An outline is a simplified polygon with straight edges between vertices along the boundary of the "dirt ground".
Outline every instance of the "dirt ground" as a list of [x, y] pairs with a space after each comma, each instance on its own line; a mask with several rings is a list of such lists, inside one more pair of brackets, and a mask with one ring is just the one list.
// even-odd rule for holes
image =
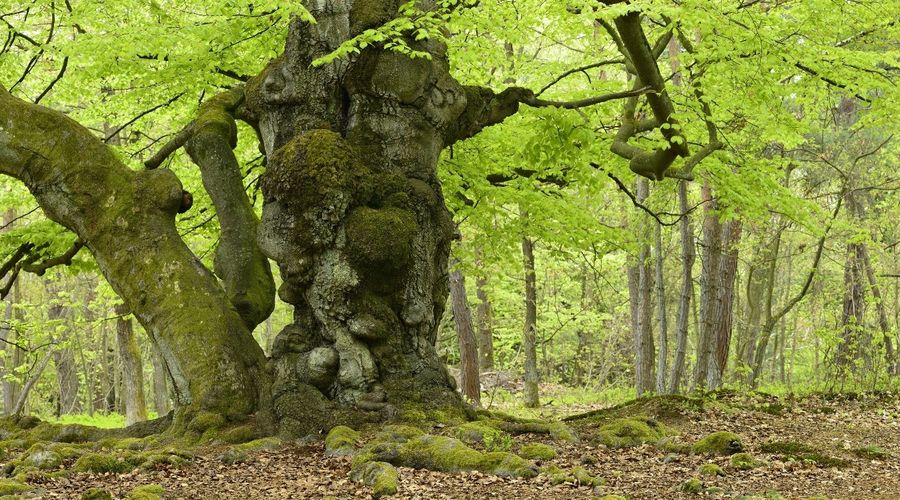
[[[515, 435], [514, 452], [524, 442], [542, 442], [556, 448], [558, 457], [539, 465], [552, 464], [564, 469], [582, 466], [605, 483], [595, 488], [565, 483], [554, 486], [544, 473], [532, 479], [505, 478], [475, 472], [443, 473], [399, 467], [400, 485], [396, 498], [425, 499], [553, 499], [586, 498], [615, 494], [634, 499], [695, 498], [699, 495], [681, 492], [681, 485], [690, 478], [701, 478], [705, 490], [700, 495], [714, 498], [797, 498], [900, 499], [900, 397], [888, 394], [830, 398], [819, 396], [795, 400], [781, 400], [761, 395], [751, 397], [725, 394], [699, 408], [680, 413], [637, 405], [610, 411], [609, 416], [643, 414], [658, 419], [678, 432], [677, 443], [691, 443], [714, 431], [730, 431], [741, 435], [745, 451], [767, 464], [752, 470], [739, 470], [731, 465], [729, 457], [663, 451], [651, 445], [613, 450], [591, 443], [592, 429], [599, 425], [595, 418], [568, 422], [583, 438], [579, 443], [552, 442], [547, 435]], [[47, 498], [77, 498], [90, 487], [101, 487], [122, 498], [135, 486], [156, 482], [166, 489], [166, 498], [304, 499], [333, 497], [343, 499], [371, 498], [371, 489], [349, 479], [350, 459], [346, 457], [326, 458], [322, 443], [289, 443], [277, 449], [257, 452], [245, 463], [228, 465], [219, 460], [215, 448], [200, 453], [183, 469], [164, 466], [155, 470], [118, 474], [76, 474], [63, 478], [33, 480], [34, 495]], [[847, 460], [843, 466], [824, 466], [761, 451], [762, 445], [773, 440], [799, 442], [813, 447], [832, 458]], [[699, 466], [711, 462], [722, 466], [725, 476], [699, 476]], [[860, 456], [859, 448], [877, 449], [879, 457]], [[583, 464], [585, 455], [595, 458], [595, 463]]]

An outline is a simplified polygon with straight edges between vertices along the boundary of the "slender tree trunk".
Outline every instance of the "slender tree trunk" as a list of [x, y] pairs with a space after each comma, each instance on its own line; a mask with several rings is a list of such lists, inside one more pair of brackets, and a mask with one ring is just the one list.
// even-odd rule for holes
[[[680, 235], [682, 250], [682, 289], [680, 298], [676, 323], [676, 346], [675, 357], [669, 382], [669, 394], [678, 392], [685, 369], [685, 363], [691, 301], [694, 293], [693, 284], [693, 267], [695, 260], [695, 254], [693, 233], [688, 215], [684, 215], [680, 224]], [[688, 210], [687, 189], [687, 182], [682, 180], [678, 186], [679, 206], [682, 214], [687, 214]]]
[[654, 237], [655, 241], [655, 267], [656, 279], [657, 311], [659, 327], [659, 347], [657, 355], [657, 369], [656, 392], [659, 394], [666, 394], [666, 383], [668, 343], [667, 308], [664, 281], [662, 245], [662, 229], [660, 224], [656, 224]]
[[109, 329], [106, 322], [100, 324], [101, 334], [102, 370], [103, 376], [101, 385], [103, 393], [103, 401], [104, 409], [108, 412], [119, 410], [116, 405], [118, 392], [116, 358], [116, 353], [110, 345], [109, 338]]
[[[16, 377], [10, 377], [3, 381], [4, 395], [4, 404], [7, 414], [14, 414], [22, 390], [22, 386]], [[19, 277], [13, 285], [13, 291], [7, 299], [7, 311], [12, 319], [20, 322], [23, 318], [22, 312], [14, 306], [22, 302], [21, 283], [22, 277]], [[16, 346], [10, 345], [10, 350], [11, 354], [6, 361], [6, 366], [10, 372], [20, 365], [24, 362], [24, 352]], [[10, 328], [6, 333], [6, 340], [18, 343], [21, 339], [19, 334], [14, 328]]]
[[[536, 331], [537, 327], [535, 262], [533, 250], [534, 244], [530, 238], [523, 236], [522, 243], [523, 260], [525, 283], [525, 318], [523, 340], [525, 359], [525, 406], [535, 408], [539, 406], [539, 393], [538, 389], [539, 377], [536, 357]], [[526, 212], [523, 217], [528, 217]]]
[[702, 188], [702, 198], [704, 202], [703, 243], [704, 248], [702, 262], [701, 285], [699, 338], [697, 346], [696, 364], [694, 370], [693, 385], [696, 390], [702, 390], [706, 387], [710, 360], [715, 349], [716, 314], [719, 308], [720, 261], [722, 244], [722, 230], [717, 211], [717, 202], [713, 196], [709, 184], [705, 183]]
[[19, 393], [15, 404], [11, 412], [12, 415], [22, 415], [25, 409], [27, 401], [31, 391], [35, 384], [40, 378], [53, 356], [54, 350], [54, 345], [47, 346], [47, 351], [44, 356], [38, 364], [34, 372], [22, 387]]
[[[639, 251], [637, 257], [628, 268], [630, 306], [631, 310], [635, 361], [635, 387], [637, 396], [641, 397], [645, 392], [653, 391], [655, 387], [655, 354], [652, 331], [652, 304], [651, 300], [652, 282], [652, 274], [650, 261], [649, 224], [643, 216], [639, 214], [640, 219], [636, 226], [639, 243]], [[646, 200], [649, 194], [649, 184], [647, 179], [638, 178], [636, 186], [636, 196], [638, 203]]]
[[738, 262], [738, 246], [740, 242], [742, 228], [740, 220], [733, 220], [726, 224], [724, 230], [724, 247], [728, 250], [720, 257], [719, 274], [719, 283], [717, 287], [718, 298], [712, 344], [716, 347], [709, 360], [710, 364], [708, 371], [707, 384], [708, 389], [712, 390], [718, 388], [721, 384], [727, 364], [732, 334], [735, 281]]
[[476, 319], [478, 334], [479, 367], [482, 372], [493, 370], [494, 366], [493, 341], [493, 315], [491, 303], [486, 291], [487, 279], [483, 276], [476, 277], [476, 296], [479, 302], [476, 311]]
[[844, 270], [844, 289], [843, 308], [841, 321], [842, 329], [842, 336], [835, 355], [835, 364], [839, 367], [846, 367], [861, 354], [862, 332], [865, 313], [865, 293], [863, 281], [865, 279], [860, 256], [861, 243], [847, 243], [847, 257]]
[[170, 402], [167, 379], [168, 377], [165, 365], [165, 361], [159, 352], [158, 347], [151, 342], [151, 359], [153, 370], [153, 380], [154, 408], [158, 416], [166, 415], [170, 409]]
[[467, 299], [465, 285], [465, 278], [459, 267], [459, 261], [451, 259], [451, 270], [449, 278], [452, 311], [459, 344], [462, 394], [476, 406], [480, 406], [480, 396], [481, 388], [478, 363], [478, 355], [471, 313]]
[[[119, 348], [119, 353], [122, 365], [123, 395], [126, 419], [126, 425], [131, 425], [135, 423], [147, 420], [147, 410], [143, 387], [143, 369], [140, 350], [133, 332], [133, 327], [130, 318], [118, 318], [117, 323], [117, 341]], [[126, 314], [128, 310], [123, 306], [118, 306], [116, 310], [118, 314]]]
[[[54, 301], [48, 311], [48, 317], [50, 321], [51, 329], [57, 332], [50, 337], [60, 345], [54, 352], [54, 362], [56, 369], [58, 392], [56, 416], [63, 414], [80, 413], [81, 409], [79, 394], [79, 382], [77, 368], [74, 353], [70, 344], [75, 333], [66, 319], [66, 310], [61, 303]], [[48, 295], [57, 295], [58, 291], [54, 286], [46, 286]]]
[[860, 250], [860, 255], [866, 274], [878, 317], [879, 325], [883, 337], [888, 375], [895, 375], [898, 373], [897, 366], [897, 361], [891, 336], [891, 330], [880, 288], [878, 284], [866, 245], [862, 244]]

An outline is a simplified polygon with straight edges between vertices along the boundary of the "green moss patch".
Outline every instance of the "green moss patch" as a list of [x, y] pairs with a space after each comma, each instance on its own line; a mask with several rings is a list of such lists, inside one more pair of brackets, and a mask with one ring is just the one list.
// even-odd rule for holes
[[816, 465], [820, 467], [843, 467], [850, 463], [846, 460], [830, 456], [813, 447], [803, 443], [787, 441], [775, 441], [763, 444], [760, 448], [762, 452], [776, 454], [785, 460], [793, 460]]
[[574, 484], [582, 486], [600, 486], [603, 482], [594, 476], [590, 475], [583, 467], [576, 467], [570, 470], [565, 470], [553, 465], [543, 468], [542, 473], [549, 477], [551, 484], [556, 485], [566, 483]]
[[0, 495], [15, 495], [29, 491], [33, 488], [28, 485], [23, 483], [15, 480], [9, 479], [0, 479]]
[[330, 430], [325, 439], [325, 452], [327, 456], [344, 456], [353, 454], [357, 444], [361, 438], [360, 434], [356, 431], [346, 426], [336, 426]]
[[718, 465], [713, 463], [708, 463], [701, 465], [698, 471], [701, 476], [709, 476], [713, 477], [718, 476], [725, 476], [726, 474], [724, 470]]
[[221, 434], [221, 440], [227, 443], [234, 444], [240, 444], [254, 440], [257, 436], [256, 427], [250, 424], [243, 425], [232, 428], [226, 431]]
[[351, 479], [361, 482], [372, 487], [374, 498], [396, 494], [398, 490], [399, 482], [399, 474], [396, 468], [389, 463], [375, 461], [377, 462], [368, 462], [351, 473]]
[[869, 445], [851, 450], [852, 453], [858, 457], [866, 459], [877, 460], [883, 460], [888, 459], [892, 456], [889, 452], [875, 445]]
[[704, 488], [704, 486], [701, 480], [697, 478], [692, 478], [687, 480], [681, 484], [680, 489], [681, 492], [693, 494], [698, 494], [702, 492]]
[[659, 395], [661, 396], [644, 397], [633, 400], [611, 407], [570, 416], [563, 420], [567, 422], [588, 421], [604, 421], [618, 418], [641, 417], [648, 417], [663, 421], [678, 420], [702, 411], [705, 403], [703, 399], [687, 397], [679, 395]]
[[223, 416], [217, 413], [209, 412], [200, 412], [192, 419], [188, 425], [188, 429], [201, 434], [209, 430], [219, 429], [225, 425], [225, 420]]
[[502, 430], [490, 421], [473, 421], [451, 428], [450, 433], [458, 439], [469, 445], [480, 445], [489, 451], [507, 451], [511, 448], [512, 442], [510, 435]]
[[732, 467], [739, 470], [751, 470], [765, 465], [765, 461], [758, 460], [748, 453], [742, 452], [731, 456], [730, 462]]
[[145, 457], [138, 454], [126, 452], [108, 454], [98, 453], [87, 453], [78, 458], [73, 466], [73, 470], [80, 472], [103, 473], [122, 473], [129, 472], [141, 465], [146, 461]]
[[788, 454], [811, 453], [816, 451], [816, 449], [803, 443], [788, 441], [773, 441], [762, 444], [759, 450], [765, 453], [780, 454]]
[[741, 437], [735, 433], [724, 431], [718, 431], [710, 434], [693, 445], [691, 450], [696, 453], [723, 455], [732, 455], [743, 451], [743, 447]]
[[551, 460], [557, 457], [557, 451], [552, 447], [541, 443], [530, 443], [522, 446], [519, 450], [518, 454], [524, 458], [534, 460]]
[[610, 448], [624, 448], [656, 443], [666, 436], [669, 432], [662, 424], [654, 420], [647, 418], [630, 417], [617, 419], [600, 427], [597, 432], [596, 441]]
[[562, 422], [547, 422], [536, 420], [515, 419], [506, 415], [495, 413], [495, 415], [506, 417], [502, 420], [498, 421], [498, 426], [501, 430], [514, 435], [531, 433], [536, 434], [546, 434], [556, 441], [571, 442], [578, 442], [579, 438], [576, 432], [567, 425]]
[[127, 497], [130, 500], [161, 500], [165, 492], [165, 488], [158, 484], [149, 484], [136, 487], [130, 491]]
[[383, 436], [366, 446], [354, 459], [352, 469], [357, 470], [369, 462], [386, 462], [393, 465], [447, 472], [455, 472], [473, 470], [505, 476], [532, 477], [537, 474], [538, 470], [534, 463], [510, 453], [502, 452], [494, 452], [482, 453], [468, 446], [460, 440], [445, 436], [423, 435], [413, 437], [401, 436], [399, 441], [392, 441]]

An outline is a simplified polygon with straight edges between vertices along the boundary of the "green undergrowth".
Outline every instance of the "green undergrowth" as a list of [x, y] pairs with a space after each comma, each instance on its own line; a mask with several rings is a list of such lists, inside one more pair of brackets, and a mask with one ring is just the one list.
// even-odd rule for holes
[[820, 467], [843, 467], [850, 464], [847, 460], [829, 455], [819, 449], [804, 443], [789, 441], [771, 441], [760, 446], [760, 451], [778, 456], [783, 460], [790, 460], [813, 464]]

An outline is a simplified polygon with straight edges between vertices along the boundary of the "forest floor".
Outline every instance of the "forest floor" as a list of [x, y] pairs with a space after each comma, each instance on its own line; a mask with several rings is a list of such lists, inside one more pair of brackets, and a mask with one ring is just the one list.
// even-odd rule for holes
[[[546, 433], [513, 435], [512, 452], [526, 443], [542, 442], [555, 448], [557, 458], [536, 462], [545, 471], [553, 465], [564, 471], [582, 466], [603, 485], [582, 487], [570, 481], [555, 485], [545, 472], [531, 479], [503, 477], [477, 472], [446, 473], [399, 467], [399, 498], [433, 499], [446, 498], [553, 499], [584, 498], [617, 495], [633, 499], [695, 498], [699, 496], [735, 498], [900, 498], [900, 396], [883, 394], [833, 396], [809, 396], [799, 399], [780, 399], [762, 394], [744, 395], [723, 392], [714, 399], [694, 400], [657, 398], [640, 400], [566, 422], [582, 437], [579, 442], [552, 441]], [[188, 463], [178, 467], [167, 465], [125, 473], [75, 473], [60, 477], [33, 475], [27, 481], [32, 490], [23, 495], [47, 498], [77, 498], [90, 488], [104, 488], [115, 498], [125, 498], [134, 487], [152, 482], [165, 488], [164, 498], [371, 498], [372, 488], [350, 480], [351, 457], [327, 457], [322, 442], [286, 444], [248, 454], [243, 460], [230, 464], [222, 460], [222, 445], [197, 449]], [[626, 448], [608, 448], [594, 439], [598, 428], [615, 418], [638, 416], [662, 422], [674, 435], [665, 446], [659, 443]], [[732, 463], [731, 457], [690, 452], [686, 447], [714, 431], [729, 431], [740, 435], [744, 450], [758, 460], [756, 468], [741, 470]], [[712, 463], [720, 466], [722, 475], [702, 475], [701, 466]], [[697, 477], [699, 493], [683, 492], [685, 482]], [[440, 427], [430, 432], [438, 435], [446, 430]]]

